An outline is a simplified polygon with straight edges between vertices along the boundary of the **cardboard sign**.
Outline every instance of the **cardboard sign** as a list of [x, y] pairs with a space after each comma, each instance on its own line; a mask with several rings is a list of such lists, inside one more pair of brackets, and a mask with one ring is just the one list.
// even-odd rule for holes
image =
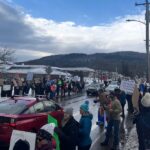
[[18, 85], [15, 79], [12, 80], [12, 81], [15, 87], [18, 86]]
[[134, 90], [135, 86], [135, 81], [134, 80], [126, 81], [122, 80], [124, 81], [121, 81], [120, 89], [123, 91], [125, 91], [125, 93], [132, 94]]
[[11, 85], [3, 85], [3, 91], [10, 91], [11, 89]]
[[22, 86], [22, 82], [20, 78], [19, 80], [17, 80], [19, 86]]
[[33, 80], [33, 73], [32, 72], [28, 72], [27, 75], [26, 80], [29, 81]]
[[[36, 134], [35, 133], [25, 132], [26, 131], [13, 130], [10, 142], [10, 145], [9, 150], [15, 150], [16, 146], [19, 150], [19, 146], [23, 146], [24, 146], [24, 148], [26, 147], [27, 150], [35, 150], [35, 149]], [[22, 148], [20, 147], [20, 149], [21, 150]]]
[[132, 97], [132, 99], [133, 107], [136, 108], [137, 111], [139, 111], [139, 102], [138, 102], [139, 100], [139, 96], [140, 94], [138, 89], [136, 85], [134, 89], [134, 91]]
[[0, 86], [2, 86], [4, 82], [4, 79], [0, 79]]

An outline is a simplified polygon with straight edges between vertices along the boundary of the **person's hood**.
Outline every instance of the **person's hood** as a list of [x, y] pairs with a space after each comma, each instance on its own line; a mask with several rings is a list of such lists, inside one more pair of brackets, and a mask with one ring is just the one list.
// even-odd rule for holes
[[142, 99], [141, 102], [142, 106], [147, 108], [150, 107], [150, 93], [146, 93]]

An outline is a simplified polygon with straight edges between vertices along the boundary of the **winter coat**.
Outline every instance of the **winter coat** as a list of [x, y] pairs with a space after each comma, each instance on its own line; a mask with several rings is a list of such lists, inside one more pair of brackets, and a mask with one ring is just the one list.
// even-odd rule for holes
[[111, 104], [111, 109], [113, 110], [110, 114], [110, 118], [114, 120], [120, 120], [120, 114], [122, 111], [122, 107], [120, 101], [117, 99], [116, 99], [112, 101]]
[[80, 121], [79, 120], [80, 125], [79, 134], [79, 146], [82, 147], [90, 145], [92, 142], [90, 135], [92, 124], [93, 115], [89, 113], [86, 115], [82, 115]]
[[36, 150], [53, 150], [53, 149], [50, 144], [44, 144], [44, 146], [43, 144], [41, 148], [37, 148]]
[[66, 125], [61, 128], [63, 129], [55, 128], [55, 131], [58, 135], [60, 139], [60, 150], [75, 150], [76, 146], [78, 142], [79, 130], [79, 124], [72, 116], [66, 124], [64, 124]]
[[136, 124], [138, 137], [139, 139], [139, 150], [143, 150], [150, 149], [150, 136], [149, 131], [150, 133], [150, 108], [143, 108], [139, 115], [137, 115], [134, 121]]

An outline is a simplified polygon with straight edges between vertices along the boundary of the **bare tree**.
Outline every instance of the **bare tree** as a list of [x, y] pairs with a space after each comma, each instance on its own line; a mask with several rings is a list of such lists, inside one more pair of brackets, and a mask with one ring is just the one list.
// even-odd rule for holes
[[51, 65], [50, 67], [49, 65], [46, 69], [47, 74], [49, 75], [52, 71]]
[[14, 60], [13, 55], [15, 52], [15, 51], [6, 47], [0, 47], [0, 60], [4, 62], [5, 63], [8, 61], [13, 61]]

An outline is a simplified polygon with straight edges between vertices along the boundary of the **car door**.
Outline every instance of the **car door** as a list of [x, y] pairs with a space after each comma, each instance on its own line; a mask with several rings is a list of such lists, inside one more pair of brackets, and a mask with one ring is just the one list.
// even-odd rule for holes
[[36, 114], [36, 118], [37, 124], [36, 125], [39, 130], [43, 125], [47, 124], [47, 119], [48, 121], [47, 117], [47, 113], [46, 115], [45, 110], [43, 103], [44, 102], [39, 102], [35, 104], [33, 105], [35, 106], [33, 106], [35, 110]]
[[27, 109], [20, 115], [19, 116], [16, 123], [17, 127], [16, 128], [17, 130], [30, 131], [34, 132], [37, 131], [36, 126], [37, 128], [36, 124], [37, 126], [37, 115], [33, 106], [32, 106]]

